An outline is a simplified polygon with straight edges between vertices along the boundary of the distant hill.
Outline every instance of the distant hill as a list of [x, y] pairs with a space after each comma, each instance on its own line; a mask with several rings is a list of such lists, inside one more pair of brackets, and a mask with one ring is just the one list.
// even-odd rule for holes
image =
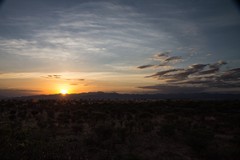
[[96, 92], [89, 92], [87, 93], [71, 94], [63, 95], [59, 94], [47, 95], [39, 95], [31, 96], [17, 97], [17, 99], [103, 99], [118, 100], [122, 100], [141, 99], [148, 99], [152, 100], [165, 99], [183, 99], [202, 100], [240, 100], [240, 94], [221, 94], [205, 93], [181, 94], [121, 94], [113, 92], [114, 93]]

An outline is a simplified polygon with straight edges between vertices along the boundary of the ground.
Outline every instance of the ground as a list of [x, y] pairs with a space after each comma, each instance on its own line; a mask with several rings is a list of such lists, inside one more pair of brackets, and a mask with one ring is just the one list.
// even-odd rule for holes
[[0, 160], [11, 159], [53, 159], [86, 160], [198, 160], [203, 159], [209, 160], [216, 159], [221, 160], [240, 159], [240, 101], [202, 101], [180, 100], [83, 100], [66, 100], [4, 100], [0, 101]]

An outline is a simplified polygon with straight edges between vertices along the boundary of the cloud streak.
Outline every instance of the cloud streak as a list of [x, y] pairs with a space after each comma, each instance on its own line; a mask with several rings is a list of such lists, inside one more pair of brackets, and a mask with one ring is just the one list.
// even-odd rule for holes
[[[183, 68], [176, 68], [170, 69], [157, 72], [149, 76], [144, 77], [147, 78], [154, 78], [161, 81], [166, 83], [149, 86], [143, 86], [138, 88], [147, 89], [154, 89], [160, 92], [188, 92], [186, 93], [193, 92], [201, 92], [213, 89], [213, 88], [222, 89], [234, 89], [239, 88], [240, 92], [240, 68], [235, 68], [227, 70], [223, 70], [222, 67], [228, 63], [224, 61], [219, 61], [215, 63], [203, 64], [192, 64], [187, 67]], [[162, 58], [167, 59], [165, 58], [171, 57], [168, 52], [161, 54], [155, 55], [155, 57]], [[170, 59], [176, 59], [174, 57]]]
[[[169, 65], [174, 64], [175, 64], [182, 61], [182, 57], [180, 56], [170, 56], [170, 52], [160, 52], [162, 53], [158, 53], [153, 56], [153, 60], [158, 62], [158, 64], [150, 64], [138, 66], [137, 68], [140, 69], [152, 68], [152, 67], [156, 68], [161, 67], [169, 67]], [[159, 63], [160, 61], [160, 65]]]
[[71, 82], [70, 85], [75, 86], [79, 84], [81, 84], [79, 83], [85, 81], [85, 79], [81, 78], [64, 78], [63, 75], [55, 74], [50, 74], [52, 75], [42, 76], [42, 78], [43, 78], [51, 80], [56, 80], [67, 81]]
[[170, 56], [171, 52], [160, 52], [162, 53], [158, 53], [153, 56], [153, 58], [154, 60], [159, 61], [163, 64], [176, 63], [181, 61], [182, 59], [182, 57], [180, 56]]
[[141, 66], [136, 67], [139, 69], [143, 69], [150, 68], [156, 65], [143, 65]]
[[47, 78], [51, 78], [50, 79], [52, 78], [55, 79], [59, 79], [63, 76], [61, 75], [47, 75], [46, 79]]
[[5, 89], [1, 88], [3, 89], [0, 88], [0, 96], [9, 97], [25, 96], [37, 94], [41, 93], [41, 91], [39, 90], [34, 90], [18, 89]]

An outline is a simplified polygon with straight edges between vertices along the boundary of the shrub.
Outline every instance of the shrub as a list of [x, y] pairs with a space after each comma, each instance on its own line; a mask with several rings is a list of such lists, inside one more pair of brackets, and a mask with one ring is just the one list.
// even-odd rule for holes
[[204, 150], [207, 149], [208, 145], [210, 144], [214, 137], [214, 133], [209, 130], [202, 128], [198, 128], [196, 129], [192, 129], [186, 132], [184, 136], [185, 140], [185, 141], [193, 150], [198, 151]]

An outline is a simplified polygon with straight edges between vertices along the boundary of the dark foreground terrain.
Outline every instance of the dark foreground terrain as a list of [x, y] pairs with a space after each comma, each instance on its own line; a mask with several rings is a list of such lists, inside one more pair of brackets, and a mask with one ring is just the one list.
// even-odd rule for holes
[[0, 103], [0, 160], [11, 159], [42, 159], [111, 160], [196, 160], [204, 159], [233, 160], [240, 159], [240, 101], [200, 101], [180, 100], [142, 101], [138, 100], [134, 101], [94, 100], [44, 100], [40, 101], [32, 100], [2, 100]]

